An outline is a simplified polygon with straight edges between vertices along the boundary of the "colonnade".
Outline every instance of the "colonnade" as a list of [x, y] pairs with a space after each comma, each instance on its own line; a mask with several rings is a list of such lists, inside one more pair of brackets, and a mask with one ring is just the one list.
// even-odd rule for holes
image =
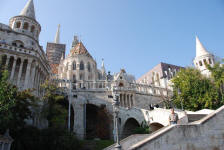
[[120, 106], [123, 107], [129, 107], [129, 108], [134, 106], [134, 101], [133, 94], [120, 94]]
[[26, 57], [22, 57], [14, 55], [4, 54], [0, 54], [0, 56], [2, 59], [2, 64], [8, 69], [9, 75], [9, 81], [13, 84], [17, 86], [20, 90], [29, 89], [27, 88], [34, 89], [35, 89], [35, 94], [38, 96], [42, 94], [43, 93], [40, 87], [40, 86], [46, 79], [47, 75], [43, 70], [42, 68], [35, 59]]

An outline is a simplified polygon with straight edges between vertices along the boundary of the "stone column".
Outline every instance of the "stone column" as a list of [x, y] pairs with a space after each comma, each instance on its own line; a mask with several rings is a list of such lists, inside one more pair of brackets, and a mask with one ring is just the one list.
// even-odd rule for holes
[[30, 80], [31, 82], [30, 77], [30, 71], [31, 67], [32, 59], [28, 59], [26, 71], [25, 78], [24, 89], [27, 89], [28, 88], [28, 84], [31, 84]]
[[10, 56], [7, 55], [6, 62], [5, 66], [8, 68], [9, 60], [10, 60]]
[[22, 73], [23, 63], [24, 63], [24, 59], [21, 58], [21, 61], [19, 70], [17, 82], [17, 86], [19, 87], [21, 77]]
[[13, 81], [13, 77], [14, 77], [15, 70], [17, 59], [18, 58], [14, 56], [14, 59], [11, 73], [10, 78], [11, 81]]
[[74, 115], [75, 113], [74, 118], [74, 126], [73, 128], [75, 133], [79, 139], [84, 139], [85, 135], [85, 110], [86, 106], [85, 108], [86, 105], [82, 103], [80, 102], [82, 101], [77, 100], [73, 105]]
[[35, 79], [34, 81], [36, 69], [36, 63], [35, 63], [33, 68], [32, 69], [31, 75], [30, 79], [31, 77], [31, 81], [30, 88], [32, 87], [33, 89], [35, 85], [34, 86], [35, 82]]

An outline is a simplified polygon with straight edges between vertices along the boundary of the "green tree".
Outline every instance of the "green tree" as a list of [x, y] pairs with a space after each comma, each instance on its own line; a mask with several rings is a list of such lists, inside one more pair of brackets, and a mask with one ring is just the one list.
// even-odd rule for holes
[[[207, 64], [206, 66], [211, 73], [211, 78], [214, 83], [216, 89], [218, 90], [219, 98], [222, 101], [224, 101], [224, 65], [219, 62], [215, 64], [213, 65], [215, 66], [211, 66]], [[224, 62], [224, 59], [221, 61]]]
[[43, 99], [44, 106], [43, 104], [43, 109], [42, 113], [43, 117], [46, 117], [49, 123], [49, 127], [65, 127], [66, 124], [67, 112], [68, 114], [67, 109], [68, 103], [64, 96], [59, 94], [58, 93], [59, 89], [55, 83], [50, 81], [46, 80], [44, 84], [41, 86], [44, 90], [45, 93]]
[[173, 101], [175, 105], [179, 108], [181, 108], [181, 104], [183, 104], [184, 108], [185, 109], [194, 111], [206, 108], [211, 109], [216, 109], [222, 105], [223, 105], [223, 102], [218, 98], [220, 98], [217, 90], [215, 87], [215, 83], [209, 78], [202, 75], [199, 70], [192, 68], [185, 68], [187, 69], [183, 69], [179, 72], [177, 74], [172, 80], [174, 92], [173, 90]]

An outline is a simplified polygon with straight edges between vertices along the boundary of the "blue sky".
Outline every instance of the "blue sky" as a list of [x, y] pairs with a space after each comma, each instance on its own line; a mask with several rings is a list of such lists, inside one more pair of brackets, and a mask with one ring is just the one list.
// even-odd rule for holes
[[[192, 65], [192, 61], [195, 56], [195, 36], [196, 34], [207, 49], [214, 54], [220, 57], [224, 57], [224, 1], [222, 0], [34, 0], [37, 20], [42, 25], [42, 30], [40, 36], [40, 42], [46, 49], [46, 42], [53, 42], [57, 27], [57, 24], [61, 23], [61, 43], [67, 44], [67, 54], [70, 49], [74, 34], [80, 36], [84, 44], [93, 57], [97, 60], [99, 69], [101, 63], [101, 59], [104, 58], [107, 71], [118, 72], [121, 68], [125, 68], [127, 72], [134, 75], [138, 78], [160, 62], [164, 62], [182, 66], [188, 66]], [[8, 24], [10, 18], [19, 14], [22, 9], [28, 0], [1, 0], [0, 11], [0, 23]]]

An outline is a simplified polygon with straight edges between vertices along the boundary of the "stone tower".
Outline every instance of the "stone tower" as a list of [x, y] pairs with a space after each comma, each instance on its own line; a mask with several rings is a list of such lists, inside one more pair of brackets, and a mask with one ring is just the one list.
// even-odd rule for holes
[[208, 64], [212, 66], [213, 66], [215, 62], [214, 57], [214, 55], [208, 52], [200, 41], [198, 37], [196, 35], [196, 56], [194, 60], [194, 63], [195, 67], [201, 71], [201, 73], [207, 76], [211, 75], [210, 74], [210, 71], [206, 68], [206, 64]]
[[48, 41], [46, 51], [49, 62], [51, 67], [52, 73], [56, 74], [58, 69], [57, 68], [60, 62], [61, 57], [64, 57], [65, 56], [65, 52], [66, 46], [65, 44], [60, 44], [60, 25], [58, 25], [58, 28], [56, 33], [54, 42], [53, 43], [49, 43]]
[[34, 6], [33, 0], [29, 0], [28, 2], [23, 9], [19, 15], [11, 18], [10, 20], [10, 24], [9, 24], [11, 28], [15, 31], [29, 36], [33, 38], [38, 41], [39, 39], [39, 35], [41, 31], [41, 27], [39, 23], [36, 20]]

